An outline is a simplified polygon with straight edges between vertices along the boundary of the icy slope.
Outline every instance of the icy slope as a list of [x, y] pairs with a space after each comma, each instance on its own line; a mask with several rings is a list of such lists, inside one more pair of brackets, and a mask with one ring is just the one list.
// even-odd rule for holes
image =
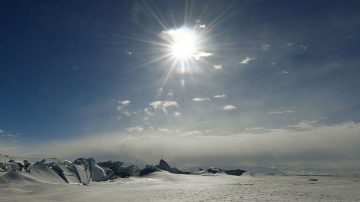
[[178, 175], [165, 172], [156, 172], [144, 177], [135, 177], [105, 182], [95, 182], [88, 186], [83, 186], [64, 184], [44, 184], [40, 183], [30, 184], [10, 184], [6, 187], [0, 188], [0, 201], [84, 201], [88, 202], [95, 201], [183, 201], [360, 201], [360, 196], [357, 194], [360, 189], [360, 178], [332, 177], [316, 177], [317, 181], [311, 181], [310, 179], [315, 177], [297, 176], [232, 176], [221, 174], [211, 176], [191, 175]]

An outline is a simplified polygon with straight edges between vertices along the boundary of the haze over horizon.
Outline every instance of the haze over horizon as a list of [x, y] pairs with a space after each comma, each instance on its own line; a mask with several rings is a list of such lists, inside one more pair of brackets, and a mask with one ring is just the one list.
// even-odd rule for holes
[[9, 1], [1, 0], [0, 8], [0, 153], [21, 156], [40, 156], [64, 158], [89, 157], [127, 161], [143, 164], [156, 162], [161, 158], [165, 158], [174, 165], [188, 167], [219, 165], [234, 167], [241, 165], [280, 165], [308, 169], [357, 171], [360, 167], [360, 72], [360, 21], [358, 1], [287, 1], [283, 0], [267, 1], [123, 1], [101, 0], [72, 2], [68, 1], [22, 0]]

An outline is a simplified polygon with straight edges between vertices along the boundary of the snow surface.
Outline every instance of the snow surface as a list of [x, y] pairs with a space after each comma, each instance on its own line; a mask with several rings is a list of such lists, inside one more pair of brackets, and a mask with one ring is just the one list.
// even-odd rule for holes
[[[6, 183], [0, 183], [0, 201], [88, 201], [99, 201], [103, 202], [110, 201], [223, 201], [360, 201], [360, 196], [358, 192], [360, 189], [360, 177], [354, 177], [309, 176], [252, 176], [247, 175], [243, 176], [217, 175], [182, 175], [171, 174], [167, 172], [157, 172], [144, 177], [134, 177], [104, 182], [93, 182], [88, 186], [84, 186], [60, 183], [59, 184], [38, 182], [32, 180], [22, 179], [11, 180]], [[319, 181], [312, 181], [309, 179], [316, 179]]]

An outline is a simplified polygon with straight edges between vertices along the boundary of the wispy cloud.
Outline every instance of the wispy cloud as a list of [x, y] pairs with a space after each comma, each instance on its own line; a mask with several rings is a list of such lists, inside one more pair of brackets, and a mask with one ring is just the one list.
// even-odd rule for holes
[[302, 44], [300, 44], [299, 47], [300, 48], [305, 51], [306, 49], [307, 51], [308, 47]]
[[191, 130], [193, 131], [189, 131], [182, 134], [182, 135], [189, 136], [198, 135], [202, 134], [202, 132], [198, 130]]
[[146, 107], [144, 110], [144, 114], [148, 116], [154, 116], [155, 115], [150, 109]]
[[131, 116], [133, 114], [131, 113], [127, 110], [122, 112], [125, 116]]
[[173, 90], [169, 90], [167, 94], [168, 97], [173, 97], [174, 95], [174, 91]]
[[121, 110], [130, 104], [132, 102], [129, 100], [124, 100], [122, 101], [118, 101], [119, 107], [118, 105], [117, 110], [121, 111], [119, 110]]
[[196, 54], [195, 53], [194, 58], [197, 60], [199, 60], [204, 57], [208, 57], [214, 55], [212, 53], [206, 52], [200, 52]]
[[269, 45], [271, 44], [264, 43], [266, 44], [262, 44], [261, 47], [262, 50], [265, 51], [269, 50], [271, 46]]
[[13, 139], [17, 139], [18, 137], [18, 135], [11, 132], [0, 129], [0, 137]]
[[158, 128], [158, 131], [161, 132], [166, 133], [170, 133], [174, 134], [179, 133], [179, 130], [178, 129], [174, 129], [162, 128]]
[[213, 69], [219, 70], [223, 69], [223, 65], [221, 64], [217, 64], [213, 66], [215, 68]]
[[172, 133], [172, 130], [165, 128], [158, 128], [158, 131], [161, 132], [168, 133]]
[[205, 97], [207, 98], [197, 97], [196, 97], [192, 99], [193, 101], [198, 102], [203, 102], [210, 101], [210, 98]]
[[127, 131], [131, 133], [135, 132], [139, 133], [143, 131], [145, 129], [141, 126], [136, 126], [132, 127], [126, 128]]
[[253, 61], [257, 59], [255, 58], [246, 57], [245, 59], [240, 62], [240, 64], [248, 64]]
[[279, 73], [284, 74], [289, 74], [289, 71], [283, 70]]
[[18, 136], [14, 134], [6, 133], [2, 133], [1, 136], [4, 137], [13, 138], [17, 138]]
[[318, 121], [314, 121], [304, 120], [294, 125], [291, 125], [290, 128], [292, 128], [304, 130], [313, 128], [317, 122]]
[[284, 111], [270, 111], [267, 113], [272, 114], [280, 114], [289, 113], [293, 113], [296, 111], [290, 110], [286, 110]]
[[220, 94], [218, 95], [214, 95], [214, 98], [225, 98], [227, 96], [224, 94]]
[[182, 114], [180, 112], [176, 111], [174, 113], [174, 117], [180, 117]]
[[168, 110], [167, 109], [172, 107], [177, 108], [179, 107], [178, 103], [175, 101], [163, 101], [157, 100], [159, 101], [156, 101], [149, 103], [150, 106], [157, 110], [159, 109], [163, 111], [166, 114], [168, 114]]
[[223, 107], [223, 111], [224, 110], [228, 111], [235, 110], [238, 108], [236, 106], [232, 105], [227, 105]]

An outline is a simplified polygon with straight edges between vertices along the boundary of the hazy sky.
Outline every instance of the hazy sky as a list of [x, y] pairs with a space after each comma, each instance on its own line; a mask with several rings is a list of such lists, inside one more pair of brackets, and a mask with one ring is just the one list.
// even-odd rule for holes
[[360, 57], [360, 3], [356, 1], [261, 1], [112, 1], [108, 0], [50, 1], [0, 0], [0, 153], [31, 154], [45, 154], [67, 158], [79, 155], [123, 159], [142, 163], [161, 158], [170, 158], [175, 164], [189, 162], [193, 165], [222, 163], [229, 165], [243, 162], [268, 163], [285, 163], [313, 167], [339, 167], [346, 169], [360, 168]]

